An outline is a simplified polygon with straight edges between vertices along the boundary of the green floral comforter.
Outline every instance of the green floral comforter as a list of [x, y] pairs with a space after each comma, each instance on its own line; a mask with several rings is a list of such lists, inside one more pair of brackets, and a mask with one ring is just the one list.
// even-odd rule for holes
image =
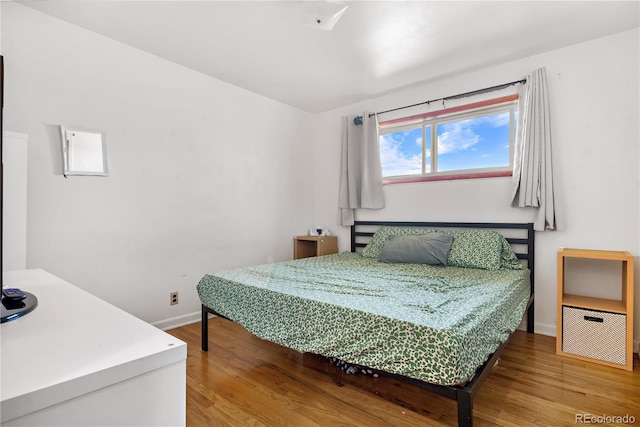
[[347, 362], [444, 385], [460, 384], [467, 381], [520, 323], [529, 297], [529, 270], [488, 270], [408, 264], [388, 264], [353, 253], [344, 253], [219, 272], [204, 276], [196, 287], [203, 305], [240, 324], [257, 336], [301, 352], [309, 352], [337, 358]]

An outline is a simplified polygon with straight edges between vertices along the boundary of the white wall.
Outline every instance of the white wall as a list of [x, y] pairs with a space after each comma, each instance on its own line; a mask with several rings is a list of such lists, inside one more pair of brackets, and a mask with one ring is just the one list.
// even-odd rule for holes
[[26, 269], [27, 243], [27, 155], [28, 138], [25, 134], [3, 131], [3, 177], [2, 181], [3, 187], [2, 200], [3, 206], [2, 219], [3, 223], [2, 238], [2, 271]]
[[[596, 40], [433, 83], [418, 86], [344, 108], [317, 115], [314, 130], [316, 151], [313, 156], [325, 167], [318, 169], [315, 183], [314, 222], [330, 227], [339, 234], [341, 249], [348, 249], [348, 230], [338, 226], [338, 201], [340, 149], [340, 116], [358, 114], [364, 111], [380, 111], [520, 79], [536, 68], [546, 66], [550, 99], [554, 161], [558, 171], [556, 179], [563, 191], [566, 210], [566, 227], [565, 231], [536, 233], [536, 332], [555, 335], [556, 272], [556, 253], [559, 247], [569, 247], [626, 250], [637, 256], [640, 252], [639, 241], [639, 98], [639, 31], [636, 29]], [[531, 211], [511, 208], [509, 204], [510, 178], [485, 179], [385, 185], [386, 208], [379, 211], [358, 211], [358, 219], [481, 221], [530, 221], [533, 217]], [[635, 341], [640, 340], [640, 292], [636, 278]]]
[[[27, 268], [43, 268], [147, 321], [165, 325], [200, 311], [195, 286], [202, 275], [219, 269], [292, 258], [292, 237], [309, 229], [312, 203], [311, 189], [312, 177], [307, 164], [297, 160], [310, 158], [311, 146], [307, 137], [310, 115], [121, 44], [12, 2], [2, 2], [2, 50], [5, 57], [5, 129], [29, 134]], [[105, 131], [110, 177], [62, 177], [59, 124]], [[169, 292], [180, 292], [180, 304], [169, 307]]]

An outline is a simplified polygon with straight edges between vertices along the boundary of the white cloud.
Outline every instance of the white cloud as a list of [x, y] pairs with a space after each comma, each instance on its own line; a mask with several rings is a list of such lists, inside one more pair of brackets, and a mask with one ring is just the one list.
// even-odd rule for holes
[[441, 154], [452, 153], [472, 149], [480, 140], [480, 136], [474, 132], [470, 126], [468, 126], [470, 119], [469, 121], [455, 122], [443, 125], [444, 130], [440, 135], [438, 141], [438, 153]]
[[[408, 155], [399, 151], [402, 141], [394, 138], [394, 133], [380, 136], [380, 144], [381, 162], [383, 166], [383, 176], [394, 176], [421, 173], [422, 165], [421, 155], [417, 154]], [[420, 137], [420, 146], [423, 144]]]
[[509, 113], [501, 113], [499, 114], [495, 114], [478, 118], [478, 123], [488, 123], [492, 127], [497, 128], [495, 127], [509, 126], [510, 122], [510, 117]]
[[508, 126], [510, 121], [508, 112], [483, 116], [457, 122], [454, 122], [441, 125], [444, 129], [440, 136], [438, 149], [440, 154], [450, 153], [472, 149], [476, 144], [480, 142], [480, 137], [473, 129], [476, 127], [489, 126], [493, 128]]

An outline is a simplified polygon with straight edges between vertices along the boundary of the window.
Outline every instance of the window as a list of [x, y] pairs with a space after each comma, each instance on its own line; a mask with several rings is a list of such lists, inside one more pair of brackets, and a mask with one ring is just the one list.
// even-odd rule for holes
[[410, 117], [380, 123], [379, 138], [383, 178], [386, 183], [468, 178], [511, 175], [513, 150], [517, 120], [517, 95], [515, 95]]

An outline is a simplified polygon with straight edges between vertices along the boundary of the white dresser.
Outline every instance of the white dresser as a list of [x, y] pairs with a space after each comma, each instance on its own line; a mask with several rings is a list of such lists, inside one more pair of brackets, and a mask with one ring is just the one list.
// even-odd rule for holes
[[38, 300], [38, 308], [24, 316], [0, 325], [0, 400], [0, 422], [3, 427], [16, 426], [184, 426], [186, 422], [186, 344], [168, 334], [43, 270], [4, 271], [4, 287], [16, 287], [35, 295]]

